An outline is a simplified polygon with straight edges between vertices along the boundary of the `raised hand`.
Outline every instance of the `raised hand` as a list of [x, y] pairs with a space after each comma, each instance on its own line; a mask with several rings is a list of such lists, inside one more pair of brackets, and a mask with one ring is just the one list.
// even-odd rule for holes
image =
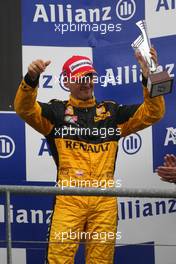
[[176, 156], [172, 154], [167, 154], [164, 158], [164, 166], [167, 167], [176, 167]]
[[[145, 78], [147, 79], [149, 75], [150, 71], [147, 63], [139, 50], [136, 50], [135, 52], [135, 56], [142, 70], [142, 72]], [[157, 66], [158, 64], [158, 59], [156, 50], [152, 47], [150, 50], [151, 57], [155, 63]]]
[[28, 73], [32, 80], [36, 80], [41, 73], [45, 71], [46, 67], [52, 62], [50, 61], [43, 62], [45, 61], [38, 59], [40, 60], [36, 60], [31, 63], [28, 67]]

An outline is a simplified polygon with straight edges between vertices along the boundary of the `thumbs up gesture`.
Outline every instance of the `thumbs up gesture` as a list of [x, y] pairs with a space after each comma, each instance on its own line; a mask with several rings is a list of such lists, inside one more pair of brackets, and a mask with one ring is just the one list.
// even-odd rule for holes
[[44, 72], [46, 68], [51, 62], [52, 61], [46, 61], [46, 62], [42, 60], [38, 59], [40, 60], [36, 60], [31, 63], [28, 67], [28, 74], [32, 80], [36, 80], [40, 74]]

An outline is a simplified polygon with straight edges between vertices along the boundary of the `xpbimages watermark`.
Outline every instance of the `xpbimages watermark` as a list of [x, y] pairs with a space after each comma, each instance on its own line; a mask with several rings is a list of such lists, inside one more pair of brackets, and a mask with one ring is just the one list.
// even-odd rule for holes
[[58, 78], [58, 76], [54, 76], [54, 82], [59, 85], [63, 86], [65, 85], [63, 84], [68, 82], [74, 84], [82, 84], [89, 83], [100, 84], [103, 86], [107, 83], [112, 83], [117, 85], [121, 83], [122, 79], [121, 75], [118, 75], [116, 76], [109, 73], [106, 75], [97, 75], [96, 73], [92, 74], [88, 74], [84, 76], [72, 76], [71, 74], [67, 76], [62, 73], [61, 74]]
[[68, 232], [55, 232], [55, 240], [58, 242], [64, 242], [68, 240], [73, 240], [73, 243], [75, 243], [75, 239], [77, 241], [84, 240], [89, 243], [93, 243], [98, 241], [100, 243], [112, 243], [112, 241], [116, 240], [120, 240], [122, 237], [122, 233], [119, 231], [115, 233], [113, 232], [89, 232], [83, 231], [77, 230], [79, 231], [74, 231], [70, 229]]
[[[100, 180], [94, 179], [90, 180], [86, 179], [75, 179], [71, 177], [67, 180], [68, 179], [59, 179], [56, 183], [55, 187], [58, 187], [62, 189], [69, 187], [89, 188], [99, 188], [102, 190], [106, 190], [107, 188], [111, 188], [115, 187], [118, 188], [122, 187], [122, 181], [121, 179], [117, 179], [115, 180], [111, 178], [107, 178], [110, 177], [112, 177], [112, 173], [104, 173], [104, 177], [105, 175], [106, 179], [98, 179]], [[75, 171], [76, 175], [83, 176], [84, 176], [84, 172], [80, 169], [79, 169]], [[102, 175], [101, 176], [102, 178]]]
[[107, 33], [114, 32], [120, 32], [122, 29], [122, 24], [103, 23], [97, 24], [99, 23], [74, 23], [70, 22], [68, 23], [62, 23], [54, 24], [55, 29], [54, 27], [55, 32], [59, 33], [62, 35], [63, 35], [68, 32], [98, 32], [102, 35], [106, 35]]
[[107, 127], [109, 128], [103, 127], [99, 128], [95, 127], [91, 128], [87, 127], [74, 127], [70, 125], [69, 126], [65, 126], [57, 128], [55, 126], [54, 130], [54, 134], [57, 138], [57, 136], [61, 136], [63, 138], [67, 136], [99, 136], [99, 137], [104, 139], [105, 138], [108, 136], [120, 136], [121, 134], [121, 129], [119, 128]]

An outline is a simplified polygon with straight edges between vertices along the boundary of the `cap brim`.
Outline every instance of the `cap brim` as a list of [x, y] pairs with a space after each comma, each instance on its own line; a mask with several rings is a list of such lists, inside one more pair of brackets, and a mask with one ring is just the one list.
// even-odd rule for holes
[[95, 69], [91, 69], [83, 72], [80, 72], [71, 76], [74, 78], [78, 78], [86, 75], [88, 74], [91, 73], [97, 74], [97, 73]]

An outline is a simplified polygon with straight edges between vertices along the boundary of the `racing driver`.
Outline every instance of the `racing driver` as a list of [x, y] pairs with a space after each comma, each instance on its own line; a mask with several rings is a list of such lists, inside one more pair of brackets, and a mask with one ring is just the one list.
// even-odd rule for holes
[[[103, 187], [100, 183], [104, 182], [107, 187], [109, 182], [113, 183], [114, 170], [118, 147], [118, 142], [120, 138], [143, 129], [151, 125], [163, 117], [165, 109], [163, 96], [150, 98], [147, 86], [147, 82], [149, 71], [147, 64], [140, 53], [136, 52], [136, 58], [141, 68], [143, 77], [142, 82], [144, 97], [143, 103], [135, 105], [120, 105], [113, 101], [107, 101], [97, 102], [94, 96], [94, 78], [95, 70], [89, 57], [75, 55], [68, 59], [63, 66], [64, 85], [69, 89], [70, 93], [69, 99], [65, 101], [56, 100], [52, 100], [48, 103], [41, 103], [36, 100], [40, 74], [44, 72], [50, 61], [36, 60], [29, 65], [28, 70], [18, 89], [14, 104], [15, 110], [20, 117], [32, 127], [46, 137], [48, 143], [57, 168], [57, 182], [62, 182], [68, 186], [71, 181], [75, 181], [75, 186], [78, 186], [79, 181], [85, 182], [83, 187]], [[117, 200], [115, 197], [71, 196], [60, 196], [56, 196], [49, 234], [49, 244], [47, 254], [47, 263], [52, 264], [59, 264], [74, 263], [74, 258], [83, 232], [85, 241], [85, 255], [86, 263], [91, 264], [113, 264], [114, 252], [117, 230]], [[152, 59], [157, 63], [157, 54], [155, 49], [152, 47], [150, 51]], [[107, 129], [108, 132], [104, 137], [100, 132], [102, 128]], [[101, 234], [106, 234], [106, 241], [102, 243], [102, 238]], [[116, 134], [117, 129], [121, 132]]]

